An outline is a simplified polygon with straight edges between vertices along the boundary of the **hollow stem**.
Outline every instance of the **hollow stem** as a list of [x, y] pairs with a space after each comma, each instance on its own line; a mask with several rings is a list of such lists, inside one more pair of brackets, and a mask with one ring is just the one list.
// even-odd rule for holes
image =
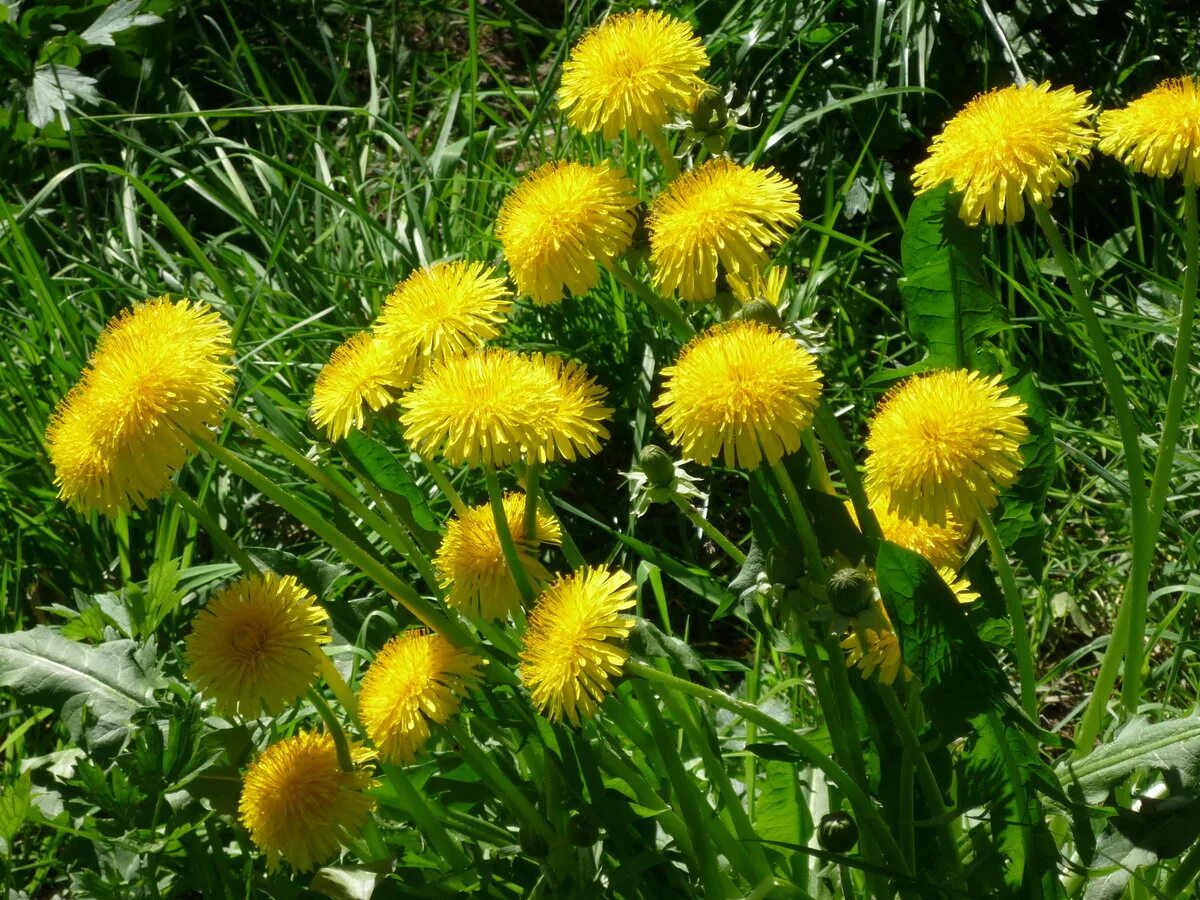
[[495, 470], [488, 464], [484, 470], [486, 484], [494, 520], [503, 553], [512, 577], [525, 604], [531, 604], [534, 598], [534, 590], [516, 548], [504, 508], [503, 496]]
[[800, 537], [810, 577], [817, 582], [825, 582], [826, 574], [815, 533], [809, 520], [798, 492], [782, 460], [777, 460], [769, 465], [784, 494], [786, 502]]
[[817, 408], [814, 418], [814, 427], [824, 447], [828, 450], [844, 481], [854, 507], [861, 531], [866, 538], [881, 539], [881, 533], [876, 517], [871, 509], [869, 501], [851, 449], [831, 408], [826, 403]]
[[394, 765], [385, 763], [382, 767], [384, 774], [394, 789], [401, 803], [412, 818], [418, 829], [452, 870], [460, 871], [469, 868], [470, 862], [460, 846], [447, 832], [429, 802], [413, 785], [411, 781], [402, 769]]
[[468, 511], [467, 506], [449, 479], [436, 462], [423, 454], [419, 454], [419, 457], [440, 491], [446, 496], [456, 514], [460, 518], [464, 517]]
[[732, 541], [721, 532], [687, 500], [678, 494], [673, 493], [671, 497], [672, 501], [687, 518], [705, 535], [720, 547], [739, 566], [745, 562], [746, 556]]
[[260, 570], [251, 558], [220, 524], [218, 520], [212, 516], [178, 485], [172, 482], [167, 490], [172, 499], [206, 531], [214, 542], [225, 551], [234, 562], [240, 567], [244, 574], [251, 575], [258, 574]]
[[307, 695], [324, 722], [334, 742], [339, 765], [345, 773], [353, 772], [355, 768], [344, 731], [335, 713], [315, 687], [308, 690]]
[[1176, 340], [1166, 412], [1156, 465], [1153, 475], [1150, 496], [1149, 529], [1153, 538], [1157, 536], [1171, 481], [1172, 469], [1189, 379], [1198, 277], [1200, 277], [1200, 239], [1198, 223], [1196, 185], [1185, 185], [1185, 268], [1181, 300], [1179, 329]]
[[647, 134], [662, 163], [667, 182], [674, 180], [680, 173], [680, 167], [671, 150], [662, 131], [658, 129], [648, 129]]
[[347, 714], [353, 718], [357, 717], [357, 701], [349, 685], [333, 663], [332, 659], [326, 653], [321, 653], [321, 673], [330, 689]]
[[617, 281], [625, 288], [640, 298], [658, 315], [669, 324], [676, 338], [681, 342], [686, 342], [695, 336], [695, 331], [686, 320], [678, 303], [669, 298], [662, 298], [653, 289], [618, 265], [614, 265], [610, 270]]
[[1013, 569], [987, 509], [981, 503], [978, 508], [977, 520], [987, 543], [995, 566], [999, 574], [1007, 611], [1010, 619], [1020, 684], [1020, 696], [1023, 709], [1036, 722], [1037, 718], [1036, 679], [1025, 612]]
[[531, 460], [528, 464], [526, 470], [526, 495], [522, 531], [525, 540], [537, 543], [537, 518], [539, 485], [541, 464]]
[[[1103, 330], [1089, 299], [1073, 257], [1066, 247], [1056, 224], [1041, 203], [1032, 203], [1037, 220], [1068, 283], [1072, 301], [1085, 326], [1090, 344], [1099, 364], [1107, 395], [1117, 421], [1128, 473], [1132, 530], [1132, 558], [1129, 577], [1118, 614], [1118, 622], [1125, 617], [1126, 632], [1119, 635], [1115, 627], [1100, 670], [1106, 681], [1097, 678], [1077, 735], [1079, 747], [1090, 746], [1099, 731], [1107, 701], [1115, 683], [1120, 656], [1126, 657], [1122, 697], [1127, 706], [1136, 704], [1140, 695], [1149, 570], [1151, 560], [1152, 542], [1143, 457], [1130, 403]], [[1118, 658], [1116, 662], [1108, 664], [1111, 656]]]

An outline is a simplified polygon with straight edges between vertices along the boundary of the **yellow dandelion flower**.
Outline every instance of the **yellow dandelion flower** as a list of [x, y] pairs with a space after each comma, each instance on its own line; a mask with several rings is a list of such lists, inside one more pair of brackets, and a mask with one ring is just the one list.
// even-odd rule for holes
[[633, 628], [634, 619], [619, 613], [634, 606], [635, 589], [627, 573], [591, 566], [560, 578], [542, 593], [531, 613], [520, 656], [520, 677], [530, 691], [534, 705], [553, 722], [565, 718], [573, 725], [579, 726], [581, 718], [594, 716], [603, 698], [613, 689], [612, 679], [620, 674], [629, 654], [620, 643]]
[[955, 568], [948, 566], [941, 566], [936, 568], [941, 578], [960, 604], [966, 604], [971, 603], [979, 599], [980, 595], [973, 589], [969, 580], [958, 573]]
[[1029, 433], [1022, 419], [1027, 407], [1021, 399], [1006, 392], [998, 375], [991, 378], [963, 370], [945, 370], [910, 378], [889, 392], [869, 424], [865, 486], [873, 496], [883, 499], [886, 508], [910, 519], [922, 518], [933, 524], [945, 524], [950, 516], [963, 523], [973, 522], [979, 509], [993, 506], [1000, 491], [1015, 481], [1023, 462], [1020, 446]]
[[[491, 507], [487, 503], [469, 509], [465, 515], [451, 519], [434, 561], [440, 584], [446, 594], [447, 604], [475, 617], [491, 620], [508, 618], [521, 607], [521, 597], [504, 556]], [[558, 520], [539, 511], [536, 517], [536, 536], [531, 540], [524, 535], [525, 494], [509, 493], [503, 499], [506, 519], [524, 569], [535, 586], [539, 587], [550, 580], [550, 574], [538, 559], [538, 549], [541, 544], [561, 544], [561, 529]]]
[[504, 321], [512, 304], [504, 279], [480, 262], [457, 261], [439, 264], [412, 272], [387, 298], [374, 329], [377, 337], [385, 343], [405, 380], [411, 380], [433, 362], [447, 355], [469, 352], [500, 333], [498, 325]]
[[911, 671], [904, 664], [898, 638], [883, 603], [876, 599], [867, 609], [850, 620], [850, 633], [840, 644], [847, 651], [846, 664], [848, 668], [858, 667], [864, 680], [877, 674], [878, 680], [885, 685], [891, 685], [902, 671], [905, 680], [911, 679]]
[[570, 124], [584, 133], [602, 131], [605, 139], [615, 139], [623, 129], [634, 135], [659, 129], [669, 121], [673, 110], [684, 110], [705, 84], [698, 75], [710, 62], [700, 41], [688, 23], [657, 11], [639, 11], [611, 17], [589, 30], [572, 49], [563, 69], [559, 105], [567, 113]]
[[230, 326], [205, 304], [158, 298], [125, 310], [107, 324], [80, 379], [57, 406], [45, 435], [60, 497], [78, 511], [97, 510], [110, 517], [159, 496], [169, 485], [171, 477], [185, 462], [192, 443], [183, 432], [199, 432], [218, 423], [228, 408], [233, 386], [229, 363], [232, 352]]
[[384, 760], [398, 764], [412, 763], [431, 738], [430, 723], [445, 724], [458, 711], [461, 695], [480, 681], [477, 671], [483, 660], [453, 645], [444, 636], [414, 629], [390, 640], [378, 654], [362, 680], [358, 700], [359, 715], [369, 736]]
[[809, 426], [821, 392], [821, 374], [812, 355], [783, 333], [755, 321], [736, 321], [714, 327], [685, 346], [676, 364], [663, 370], [664, 391], [654, 405], [660, 409], [659, 422], [673, 441], [682, 447], [685, 456], [707, 465], [720, 454], [727, 465], [755, 469], [764, 459], [769, 465], [799, 448], [803, 431]]
[[951, 180], [954, 192], [963, 195], [959, 215], [969, 225], [977, 225], [985, 214], [988, 224], [1017, 223], [1024, 218], [1026, 196], [1032, 203], [1048, 206], [1058, 187], [1070, 187], [1076, 179], [1076, 163], [1087, 159], [1096, 136], [1088, 120], [1098, 108], [1087, 104], [1091, 92], [1076, 92], [1073, 87], [1052, 90], [1048, 82], [995, 89], [974, 98], [948, 122], [942, 132], [934, 138], [929, 156], [914, 168], [913, 183], [920, 194]]
[[343, 844], [360, 836], [376, 803], [364, 792], [374, 784], [369, 774], [363, 771], [345, 772], [340, 768], [333, 739], [329, 734], [301, 730], [291, 737], [270, 746], [251, 764], [244, 778], [239, 805], [239, 816], [255, 845], [266, 855], [269, 869], [274, 870], [282, 858], [298, 871], [308, 871], [334, 858]]
[[631, 183], [622, 171], [606, 163], [591, 167], [571, 161], [549, 162], [525, 177], [504, 200], [494, 227], [519, 292], [542, 306], [558, 302], [568, 290], [572, 296], [581, 296], [600, 283], [599, 266], [608, 266], [630, 247], [636, 220], [633, 212], [638, 202]]
[[548, 462], [594, 453], [607, 432], [601, 423], [612, 411], [601, 403], [605, 390], [589, 379], [583, 366], [538, 354], [527, 356], [496, 348], [487, 348], [469, 356], [448, 357], [430, 367], [412, 390], [404, 396], [401, 420], [408, 443], [420, 452], [429, 455], [440, 453], [452, 463], [503, 467], [528, 456]]
[[402, 363], [392, 352], [389, 344], [379, 339], [369, 330], [354, 335], [334, 350], [328, 362], [322, 369], [315, 383], [310, 413], [313, 422], [323, 429], [331, 441], [343, 440], [353, 429], [363, 429], [369, 412], [379, 412], [395, 400], [395, 392], [409, 384]]
[[780, 242], [800, 219], [797, 186], [771, 169], [743, 167], [719, 156], [676, 178], [651, 204], [647, 225], [649, 232], [655, 286], [664, 294], [676, 293], [685, 300], [702, 301], [714, 298], [720, 271], [744, 279], [762, 271], [767, 262], [766, 248]]
[[758, 300], [765, 301], [778, 306], [781, 300], [787, 274], [786, 268], [779, 266], [769, 266], [765, 272], [753, 271], [747, 280], [737, 275], [728, 275], [727, 284], [731, 293], [740, 303], [745, 304]]
[[221, 715], [254, 718], [263, 714], [278, 715], [317, 681], [322, 661], [321, 645], [329, 641], [325, 614], [314, 596], [293, 577], [267, 573], [242, 577], [216, 593], [195, 617], [185, 644], [188, 677], [202, 693], [214, 700]]
[[1168, 79], [1124, 108], [1102, 112], [1098, 120], [1099, 150], [1114, 157], [1134, 170], [1155, 176], [1167, 177], [1182, 173], [1185, 186], [1200, 183], [1200, 79], [1192, 77]]

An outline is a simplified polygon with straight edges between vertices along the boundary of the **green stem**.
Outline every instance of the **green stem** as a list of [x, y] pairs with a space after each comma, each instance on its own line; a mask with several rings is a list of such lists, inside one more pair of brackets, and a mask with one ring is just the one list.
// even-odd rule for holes
[[824, 403], [817, 408], [813, 424], [822, 443], [829, 452], [843, 479], [855, 510], [861, 532], [865, 538], [879, 540], [882, 536], [876, 517], [871, 509], [867, 495], [851, 449], [842, 431], [841, 426], [829, 405]]
[[513, 782], [502, 772], [485, 752], [477, 745], [474, 737], [464, 731], [461, 725], [453, 720], [442, 727], [458, 746], [458, 750], [483, 781], [504, 803], [522, 824], [535, 830], [550, 843], [558, 839], [549, 823], [537, 810]]
[[537, 539], [537, 520], [539, 485], [541, 463], [531, 459], [526, 468], [526, 495], [522, 531], [525, 540], [532, 542], [536, 545]]
[[221, 462], [233, 473], [248, 482], [310, 529], [356, 566], [427, 627], [446, 636], [451, 642], [464, 647], [471, 647], [476, 644], [469, 632], [457, 621], [449, 618], [433, 605], [418, 595], [414, 589], [395, 575], [392, 570], [329, 522], [325, 516], [260, 473], [227, 448], [217, 443], [208, 435], [198, 432], [189, 434], [192, 440], [214, 458]]
[[457, 516], [461, 519], [467, 514], [468, 508], [451, 482], [435, 461], [420, 453], [419, 457], [439, 489], [450, 503]]
[[250, 575], [258, 574], [260, 570], [251, 558], [226, 531], [216, 519], [212, 516], [178, 485], [172, 482], [167, 491], [173, 500], [206, 531], [215, 543], [223, 549], [245, 574]]
[[[1071, 299], [1085, 326], [1092, 349], [1097, 358], [1108, 397], [1118, 424], [1128, 473], [1133, 534], [1133, 549], [1128, 586], [1122, 601], [1122, 613], [1128, 605], [1128, 632], [1121, 641], [1111, 639], [1105, 655], [1125, 656], [1123, 699], [1128, 707], [1136, 705], [1141, 689], [1141, 673], [1152, 544], [1144, 464], [1132, 408], [1103, 330], [1089, 299], [1073, 257], [1067, 249], [1056, 224], [1041, 203], [1033, 203], [1037, 220], [1069, 285]], [[1112, 681], [1103, 685], [1098, 679], [1088, 700], [1088, 707], [1077, 735], [1080, 747], [1089, 746], [1099, 731], [1103, 710], [1116, 678], [1115, 668], [1110, 666]]]
[[340, 767], [347, 773], [352, 773], [355, 769], [348, 743], [341, 725], [332, 709], [318, 691], [314, 688], [309, 688], [307, 695], [321, 717], [333, 739]]
[[821, 450], [815, 439], [812, 429], [806, 429], [802, 436], [802, 442], [810, 460], [810, 483], [815, 490], [831, 495], [837, 495]]
[[395, 791], [400, 802], [412, 818], [419, 831], [430, 843], [440, 857], [447, 862], [452, 870], [466, 870], [470, 865], [470, 861], [457, 842], [447, 832], [424, 795], [415, 788], [404, 771], [395, 765], [384, 763], [382, 767], [384, 774]]
[[677, 302], [669, 298], [662, 298], [651, 288], [618, 265], [614, 265], [610, 270], [620, 284], [641, 299], [657, 314], [669, 324], [679, 342], [686, 342], [695, 336], [695, 331], [685, 318]]
[[389, 543], [400, 540], [401, 544], [397, 548], [418, 571], [431, 594], [440, 598], [442, 594], [440, 583], [431, 561], [423, 548], [418, 546], [415, 542], [419, 534], [415, 521], [408, 527], [400, 520], [388, 499], [371, 481], [363, 478], [361, 484], [391, 528]]
[[695, 526], [715, 543], [740, 566], [745, 562], [746, 554], [739, 550], [734, 543], [721, 532], [688, 501], [678, 494], [672, 493], [671, 498], [674, 503]]
[[999, 573], [1007, 610], [1010, 619], [1020, 684], [1020, 694], [1023, 710], [1037, 723], [1036, 679], [1026, 616], [1014, 572], [1008, 560], [1005, 549], [991, 520], [988, 510], [980, 504], [977, 519], [989, 548], [994, 563]]
[[893, 866], [902, 874], [911, 874], [904, 856], [871, 800], [847, 772], [797, 732], [793, 726], [778, 721], [758, 708], [720, 692], [680, 678], [635, 660], [629, 660], [623, 665], [626, 673], [698, 698], [754, 723], [784, 743], [810, 764], [819, 769], [841, 790], [854, 810], [858, 820], [870, 828]]
[[769, 465], [784, 495], [787, 505], [800, 536], [810, 578], [822, 584], [826, 579], [826, 574], [815, 533], [809, 520], [798, 492], [782, 460], [777, 460]]
[[1185, 268], [1180, 311], [1180, 321], [1173, 360], [1167, 407], [1157, 461], [1153, 475], [1150, 496], [1149, 528], [1152, 539], [1157, 537], [1171, 481], [1172, 469], [1189, 378], [1198, 278], [1200, 274], [1200, 239], [1198, 222], [1196, 185], [1185, 185]]
[[905, 750], [912, 755], [916, 775], [927, 807], [932, 818], [942, 820], [938, 826], [939, 839], [943, 845], [948, 863], [954, 875], [961, 879], [964, 869], [958, 846], [949, 821], [949, 809], [945, 804], [943, 795], [926, 754], [921, 748], [920, 741], [897, 697], [893, 688], [879, 684], [878, 690], [894, 726], [898, 732]]
[[663, 133], [658, 129], [649, 129], [646, 134], [659, 156], [664, 168], [665, 179], [668, 183], [676, 178], [680, 173], [679, 162], [674, 157]]
[[334, 665], [332, 660], [327, 654], [321, 653], [321, 672], [329, 688], [348, 715], [353, 718], [357, 717], [357, 701], [349, 685]]
[[511, 575], [525, 604], [531, 604], [535, 598], [534, 590], [520, 558], [509, 527], [503, 501], [503, 496], [495, 470], [489, 464], [484, 467], [485, 481], [495, 524], [503, 553]]
[[1168, 880], [1164, 892], [1164, 896], [1171, 897], [1181, 897], [1185, 895], [1185, 891], [1193, 882], [1200, 873], [1200, 844], [1195, 844], [1186, 854]]

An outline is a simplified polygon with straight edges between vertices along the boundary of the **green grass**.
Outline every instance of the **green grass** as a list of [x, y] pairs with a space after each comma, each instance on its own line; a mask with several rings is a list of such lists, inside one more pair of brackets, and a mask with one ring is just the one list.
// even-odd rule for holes
[[[235, 325], [239, 386], [235, 405], [304, 453], [320, 438], [305, 416], [315, 374], [339, 341], [368, 325], [392, 286], [416, 265], [461, 256], [501, 262], [490, 223], [519, 175], [550, 158], [606, 159], [610, 146], [568, 131], [554, 103], [558, 69], [569, 44], [608, 8], [603, 4], [358, 2], [318, 8], [306, 3], [173, 3], [154, 41], [116, 49], [95, 71], [109, 103], [76, 113], [72, 130], [31, 134], [6, 116], [7, 176], [0, 195], [0, 633], [66, 622], [71, 637], [100, 642], [106, 627], [156, 647], [168, 677], [179, 678], [177, 645], [201, 602], [236, 570], [210, 537], [169, 498], [115, 522], [74, 514], [58, 501], [42, 439], [53, 407], [74, 381], [107, 318], [132, 302], [166, 292], [209, 301]], [[922, 353], [906, 329], [898, 284], [911, 169], [948, 115], [977, 91], [1012, 79], [992, 26], [973, 5], [766, 0], [672, 6], [694, 20], [714, 62], [707, 76], [750, 106], [729, 151], [776, 167], [800, 184], [805, 220], [779, 254], [796, 284], [790, 318], [816, 317], [829, 402], [857, 448], [877, 399]], [[464, 727], [535, 801], [558, 832], [580, 810], [606, 825], [605, 848], [593, 856], [556, 846], [546, 858], [516, 849], [516, 821], [449, 743], [406, 773], [474, 855], [468, 871], [442, 871], [419, 829], [388, 830], [402, 877], [417, 896], [587, 896], [601, 872], [612, 896], [772, 896], [768, 872], [814, 895], [845, 889], [850, 872], [813, 854], [759, 848], [744, 831], [807, 846], [826, 797], [825, 777], [778, 748], [759, 759], [745, 744], [781, 742], [713, 704], [629, 680], [604, 732], [579, 734], [546, 725], [509, 693], [489, 692]], [[503, 341], [580, 358], [610, 390], [617, 412], [612, 438], [592, 461], [546, 473], [585, 557], [638, 574], [640, 613], [694, 648], [710, 666], [698, 681], [753, 702], [827, 752], [833, 744], [790, 619], [749, 606], [717, 619], [712, 613], [737, 568], [668, 507], [634, 521], [622, 477], [646, 442], [665, 443], [647, 407], [678, 345], [637, 300], [608, 278], [587, 297], [542, 310], [523, 303]], [[986, 231], [986, 259], [1012, 327], [996, 341], [1006, 361], [1035, 373], [1052, 414], [1057, 452], [1041, 571], [1018, 566], [1038, 675], [1043, 728], [1070, 736], [1090, 692], [1130, 564], [1129, 490], [1120, 441], [1086, 338], [1045, 242], [1031, 223]], [[138, 896], [298, 896], [303, 879], [270, 875], [226, 814], [248, 749], [312, 716], [302, 707], [267, 729], [210, 731], [179, 771], [218, 758], [203, 777], [203, 802], [174, 815], [164, 773], [134, 751], [172, 720], [184, 734], [195, 710], [181, 687], [139, 718], [120, 765], [60, 777], [35, 766], [43, 807], [12, 840], [0, 826], [0, 874], [29, 895], [117, 896], [136, 874]], [[1179, 191], [1098, 158], [1055, 203], [1115, 351], [1151, 468], [1167, 393], [1184, 253]], [[1197, 18], [1176, 5], [1140, 0], [1123, 16], [1055, 3], [1053, 13], [1003, 13], [1026, 75], [1090, 88], [1100, 103], [1119, 104], [1167, 75], [1197, 71]], [[1157, 637], [1139, 709], [1158, 721], [1188, 714], [1195, 702], [1200, 439], [1194, 398], [1186, 408], [1167, 511], [1154, 552], [1148, 632]], [[243, 546], [273, 548], [334, 565], [345, 561], [247, 482], [200, 455], [178, 481]], [[0, 765], [7, 798], [17, 794], [22, 763], [72, 748], [78, 739], [54, 711], [0, 688]], [[333, 590], [340, 659], [365, 661], [407, 615], [353, 570]], [[222, 439], [272, 480], [339, 525], [348, 513], [323, 490], [232, 425]], [[707, 479], [710, 518], [739, 543], [751, 532], [745, 475], [717, 469]], [[611, 528], [713, 575], [703, 597], [612, 536]], [[131, 601], [91, 601], [136, 585], [162, 601], [163, 622], [147, 632], [120, 617]], [[659, 178], [654, 152], [625, 139], [618, 154], [641, 187]], [[413, 805], [386, 779], [379, 798], [384, 815], [408, 822]], [[1177, 864], [1168, 861], [1125, 895], [1158, 896]], [[766, 785], [743, 823], [737, 797], [748, 771]], [[864, 776], [889, 798], [902, 778], [878, 760]], [[408, 467], [441, 521], [450, 507], [419, 467]], [[485, 499], [481, 478], [459, 471], [454, 482], [473, 503]], [[974, 876], [983, 885], [1000, 870], [984, 858]], [[881, 715], [877, 701], [853, 684], [860, 707]], [[390, 554], [400, 578], [417, 583], [416, 570]], [[384, 424], [376, 433], [396, 450], [400, 435]], [[909, 827], [919, 855], [934, 839]], [[901, 759], [897, 738], [870, 736]], [[345, 472], [335, 453], [321, 448], [320, 459]], [[950, 753], [930, 757], [944, 779]]]

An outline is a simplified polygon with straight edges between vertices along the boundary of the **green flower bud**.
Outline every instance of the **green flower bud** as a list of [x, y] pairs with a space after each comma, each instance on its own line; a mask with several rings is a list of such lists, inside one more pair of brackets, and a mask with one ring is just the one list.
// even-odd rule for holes
[[783, 329], [783, 321], [775, 305], [765, 300], [757, 299], [744, 304], [736, 314], [735, 318], [758, 322], [777, 329]]
[[849, 815], [840, 811], [827, 814], [820, 821], [817, 832], [818, 842], [824, 850], [834, 853], [846, 853], [854, 847], [858, 840], [858, 830], [855, 820]]
[[673, 459], [666, 451], [654, 444], [649, 444], [643, 448], [639, 457], [639, 465], [652, 487], [665, 488], [669, 487], [675, 481], [675, 464]]
[[845, 616], [854, 616], [868, 608], [874, 599], [874, 591], [869, 577], [860, 570], [853, 568], [842, 568], [831, 575], [827, 584], [827, 596], [834, 609]]
[[728, 105], [723, 94], [716, 87], [708, 86], [703, 91], [697, 100], [695, 108], [692, 114], [691, 125], [696, 131], [714, 135], [727, 127], [729, 115]]

